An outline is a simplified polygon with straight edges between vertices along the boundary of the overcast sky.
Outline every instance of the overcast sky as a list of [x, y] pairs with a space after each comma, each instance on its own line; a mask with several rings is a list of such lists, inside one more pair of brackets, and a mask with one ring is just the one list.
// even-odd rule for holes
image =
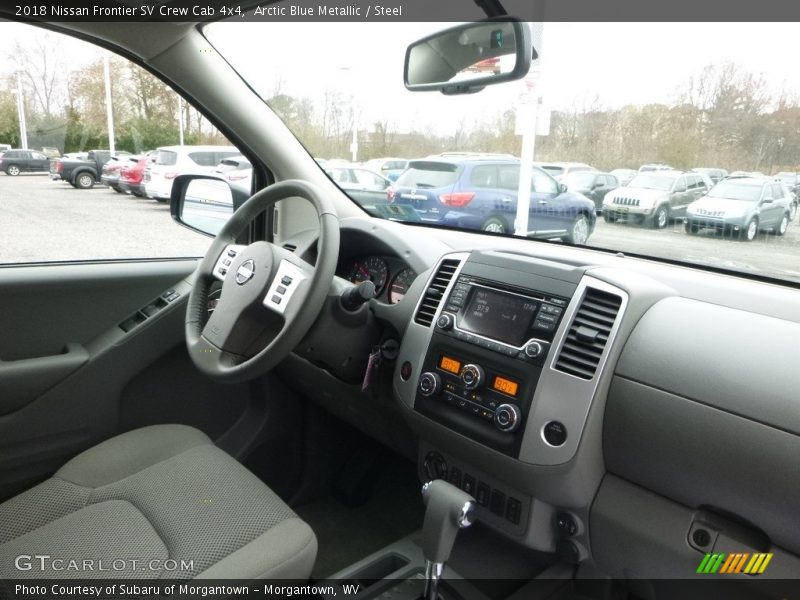
[[[401, 84], [404, 53], [407, 44], [445, 25], [440, 23], [233, 23], [213, 24], [209, 37], [231, 62], [264, 96], [271, 96], [279, 80], [282, 92], [298, 96], [320, 97], [330, 87], [355, 98], [363, 124], [388, 119], [399, 129], [426, 127], [444, 131], [513, 103], [525, 87], [519, 82], [492, 87], [472, 96], [446, 97], [438, 93], [408, 93]], [[673, 101], [677, 88], [707, 65], [733, 61], [745, 69], [762, 74], [774, 90], [800, 91], [800, 68], [795, 61], [797, 24], [727, 23], [545, 23], [540, 52], [543, 58], [543, 97], [552, 108], [563, 109], [598, 98], [602, 107]], [[0, 23], [0, 55], [8, 56], [15, 40], [28, 41], [40, 30], [20, 24]], [[79, 65], [98, 56], [78, 40], [56, 42], [68, 65]], [[7, 62], [0, 70], [10, 68]]]

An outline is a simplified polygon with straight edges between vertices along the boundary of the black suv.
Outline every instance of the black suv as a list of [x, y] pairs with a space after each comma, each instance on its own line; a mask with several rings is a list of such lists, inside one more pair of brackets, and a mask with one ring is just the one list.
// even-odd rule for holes
[[49, 169], [49, 160], [46, 155], [38, 151], [30, 150], [13, 149], [0, 154], [0, 167], [7, 175], [16, 176], [25, 171], [32, 172], [47, 172]]

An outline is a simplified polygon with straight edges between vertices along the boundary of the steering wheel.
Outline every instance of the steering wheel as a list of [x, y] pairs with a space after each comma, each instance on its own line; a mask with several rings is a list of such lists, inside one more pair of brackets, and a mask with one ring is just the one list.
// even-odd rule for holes
[[[198, 268], [188, 302], [185, 326], [185, 334], [190, 357], [199, 370], [213, 379], [231, 382], [245, 381], [266, 373], [288, 355], [304, 337], [319, 314], [332, 283], [338, 261], [339, 243], [339, 221], [333, 205], [315, 186], [301, 180], [286, 180], [260, 190], [239, 207], [218, 233]], [[258, 215], [279, 201], [292, 197], [301, 197], [312, 204], [319, 218], [319, 235], [316, 265], [312, 265], [286, 249], [264, 241], [258, 241], [246, 246], [235, 244], [236, 236]], [[215, 280], [222, 280], [221, 296], [211, 316], [207, 317], [208, 295]]]

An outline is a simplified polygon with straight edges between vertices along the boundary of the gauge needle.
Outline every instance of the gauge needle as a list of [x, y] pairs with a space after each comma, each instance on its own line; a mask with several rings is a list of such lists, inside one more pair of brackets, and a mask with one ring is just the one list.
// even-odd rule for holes
[[368, 277], [370, 276], [369, 270], [365, 267], [359, 266], [358, 270], [359, 270], [360, 273]]

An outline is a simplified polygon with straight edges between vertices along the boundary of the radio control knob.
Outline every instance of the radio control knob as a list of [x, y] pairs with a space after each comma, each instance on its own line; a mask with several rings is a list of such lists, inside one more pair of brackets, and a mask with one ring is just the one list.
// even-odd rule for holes
[[484, 371], [479, 365], [473, 364], [468, 364], [463, 367], [460, 376], [463, 384], [468, 390], [472, 390], [476, 389], [482, 385], [484, 378]]
[[418, 385], [418, 388], [421, 395], [428, 397], [435, 395], [441, 390], [441, 379], [438, 374], [431, 372], [424, 372], [420, 377]]
[[436, 324], [437, 328], [441, 330], [448, 331], [452, 329], [454, 325], [454, 320], [452, 315], [448, 313], [442, 313], [438, 318]]
[[525, 355], [529, 358], [538, 358], [543, 352], [543, 348], [542, 344], [536, 341], [532, 340], [525, 345], [524, 351]]
[[495, 426], [501, 431], [508, 432], [513, 432], [519, 427], [521, 419], [521, 415], [518, 407], [512, 404], [502, 404], [496, 409], [494, 419]]

